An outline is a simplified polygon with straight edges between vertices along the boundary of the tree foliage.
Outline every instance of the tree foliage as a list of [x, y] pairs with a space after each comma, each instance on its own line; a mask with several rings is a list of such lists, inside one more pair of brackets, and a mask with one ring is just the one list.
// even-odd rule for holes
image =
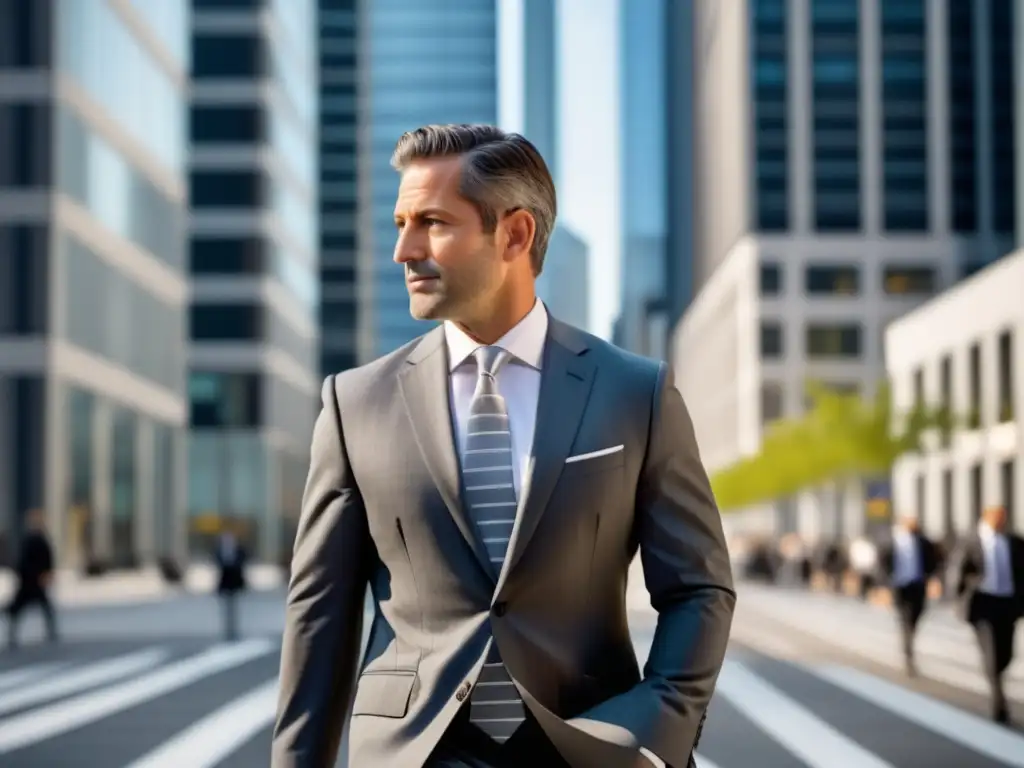
[[880, 384], [874, 397], [866, 400], [859, 395], [838, 392], [813, 382], [807, 388], [813, 406], [800, 418], [778, 420], [768, 427], [759, 454], [741, 460], [713, 475], [712, 485], [721, 510], [735, 509], [790, 496], [800, 491], [841, 479], [888, 476], [896, 460], [904, 454], [920, 450], [922, 438], [930, 429], [949, 434], [956, 422], [948, 411], [919, 404], [905, 414], [894, 413], [890, 389], [887, 384]]

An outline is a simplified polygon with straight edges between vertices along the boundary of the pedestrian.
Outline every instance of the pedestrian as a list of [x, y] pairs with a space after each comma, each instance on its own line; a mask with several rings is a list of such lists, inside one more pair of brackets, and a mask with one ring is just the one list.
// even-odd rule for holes
[[[347, 722], [350, 766], [689, 766], [726, 649], [735, 599], [722, 521], [700, 458], [690, 418], [667, 364], [635, 356], [554, 318], [534, 292], [556, 216], [555, 186], [543, 159], [527, 139], [489, 126], [425, 126], [401, 136], [392, 159], [401, 179], [393, 217], [398, 231], [394, 259], [404, 272], [414, 318], [443, 322], [406, 346], [365, 366], [327, 377], [312, 442], [310, 467], [294, 548], [282, 649], [279, 704], [272, 746], [272, 768], [315, 768], [333, 764]], [[659, 613], [656, 639], [642, 677], [629, 634], [625, 599], [628, 568], [639, 548], [652, 605]], [[372, 592], [373, 612], [366, 652], [358, 659], [366, 585]]]
[[1010, 715], [1003, 684], [1003, 676], [1013, 659], [1015, 623], [1024, 615], [1024, 538], [1007, 530], [1006, 508], [994, 506], [985, 510], [976, 533], [964, 543], [956, 570], [956, 593], [959, 598], [959, 615], [972, 625], [979, 645], [984, 672], [991, 688], [991, 713], [994, 721], [1009, 724]]
[[57, 642], [58, 636], [55, 611], [48, 592], [53, 580], [54, 560], [52, 548], [45, 530], [45, 518], [42, 510], [34, 509], [26, 515], [24, 533], [20, 543], [16, 572], [17, 585], [12, 600], [8, 606], [8, 644], [12, 649], [18, 646], [17, 626], [24, 609], [33, 605], [38, 605], [45, 619], [47, 635], [50, 642]]
[[246, 587], [245, 571], [247, 560], [247, 554], [234, 531], [230, 527], [223, 529], [218, 537], [214, 557], [219, 571], [218, 592], [222, 608], [224, 636], [226, 640], [231, 641], [238, 639], [238, 596]]
[[939, 565], [938, 546], [921, 532], [918, 520], [911, 516], [905, 516], [894, 525], [891, 532], [891, 540], [882, 546], [879, 567], [888, 586], [899, 623], [906, 673], [913, 678], [918, 674], [914, 652], [914, 641], [918, 625], [927, 604], [928, 584], [938, 571]]

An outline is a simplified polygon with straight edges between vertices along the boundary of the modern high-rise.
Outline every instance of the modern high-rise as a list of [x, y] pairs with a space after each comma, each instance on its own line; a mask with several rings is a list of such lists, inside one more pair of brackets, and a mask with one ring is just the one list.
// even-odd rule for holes
[[691, 275], [693, 256], [693, 5], [669, 0], [622, 0], [619, 11], [621, 86], [620, 134], [622, 163], [622, 232], [621, 311], [616, 323], [615, 342], [631, 351], [660, 358], [667, 357], [669, 330], [687, 306], [692, 294]]
[[[734, 3], [700, 0], [695, 4], [696, 168], [695, 284], [700, 293], [674, 332], [678, 382], [690, 405], [705, 456], [713, 470], [757, 449], [766, 423], [805, 411], [805, 382], [812, 378], [839, 389], [870, 394], [884, 375], [882, 335], [889, 321], [1011, 249], [1015, 206], [1011, 3], [1004, 0], [745, 0]], [[859, 510], [852, 503], [850, 520], [840, 516], [827, 536], [853, 532]], [[784, 524], [791, 528], [806, 512], [797, 511]]]
[[187, 280], [185, 272], [186, 162], [189, 8], [187, 0], [8, 0], [0, 4], [0, 529], [1, 549], [11, 557], [28, 511], [43, 510], [60, 568], [121, 568], [184, 555], [185, 428], [188, 422], [185, 371]]
[[317, 11], [314, 0], [192, 0], [191, 143], [189, 152], [190, 190], [190, 302], [189, 395], [190, 399], [189, 510], [195, 547], [204, 544], [203, 534], [230, 520], [258, 557], [278, 559], [289, 549], [305, 478], [312, 427], [319, 404], [317, 161], [318, 110]]
[[364, 362], [393, 350], [429, 329], [431, 324], [412, 319], [402, 269], [392, 261], [396, 237], [393, 213], [400, 178], [389, 162], [396, 142], [402, 133], [428, 123], [496, 123], [497, 117], [496, 4], [493, 0], [375, 0], [362, 4], [360, 23], [365, 24], [368, 53], [368, 96], [365, 152], [361, 152], [358, 243], [358, 276], [361, 298], [359, 320], [368, 330], [360, 336], [360, 360]]
[[[498, 124], [504, 130], [520, 133], [536, 146], [555, 180], [556, 189], [560, 188], [559, 123], [559, 87], [557, 53], [558, 45], [557, 4], [544, 0], [507, 0], [499, 4], [499, 99]], [[589, 328], [589, 249], [585, 241], [559, 218], [549, 240], [542, 272], [537, 281], [537, 293], [552, 314], [560, 320], [582, 328]]]
[[359, 60], [361, 19], [360, 0], [319, 0], [319, 157], [320, 341], [319, 369], [321, 377], [358, 365], [359, 304], [360, 285], [357, 279], [358, 121], [361, 86]]

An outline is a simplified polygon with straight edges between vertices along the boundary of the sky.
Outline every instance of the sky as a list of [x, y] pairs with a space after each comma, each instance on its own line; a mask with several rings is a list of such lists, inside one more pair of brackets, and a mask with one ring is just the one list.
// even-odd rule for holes
[[[620, 233], [618, 8], [620, 0], [551, 0], [558, 3], [559, 48], [557, 53], [559, 86], [559, 166], [555, 171], [560, 181], [558, 192], [560, 219], [589, 245], [589, 331], [609, 340], [619, 304]], [[522, 0], [499, 0], [499, 123], [507, 130], [522, 129]]]

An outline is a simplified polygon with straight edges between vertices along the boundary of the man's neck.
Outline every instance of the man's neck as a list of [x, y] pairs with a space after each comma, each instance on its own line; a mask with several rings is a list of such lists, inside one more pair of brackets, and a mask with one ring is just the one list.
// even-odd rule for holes
[[490, 345], [495, 343], [521, 322], [534, 308], [536, 301], [536, 296], [531, 292], [527, 300], [517, 301], [504, 312], [500, 309], [489, 316], [471, 324], [455, 321], [455, 324], [473, 340], [485, 345]]

